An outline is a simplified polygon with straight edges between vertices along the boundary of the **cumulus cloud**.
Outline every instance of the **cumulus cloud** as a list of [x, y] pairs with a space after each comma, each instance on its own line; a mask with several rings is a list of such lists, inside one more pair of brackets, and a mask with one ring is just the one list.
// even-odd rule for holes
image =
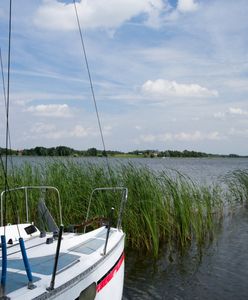
[[55, 130], [56, 129], [55, 125], [51, 124], [43, 123], [40, 122], [38, 123], [33, 124], [33, 125], [30, 131], [35, 134], [42, 134], [50, 132]]
[[197, 84], [185, 84], [177, 83], [176, 81], [172, 81], [161, 79], [154, 80], [156, 81], [149, 80], [144, 83], [141, 88], [142, 92], [148, 94], [163, 96], [167, 96], [188, 97], [205, 97], [218, 96], [218, 92], [215, 90], [210, 90]]
[[61, 117], [66, 118], [71, 116], [70, 110], [67, 104], [62, 104], [56, 105], [58, 104], [51, 104], [45, 105], [41, 104], [43, 105], [31, 106], [26, 109], [26, 111], [31, 113], [37, 116], [52, 117]]
[[173, 141], [186, 141], [188, 142], [206, 140], [220, 140], [224, 138], [220, 136], [219, 131], [215, 131], [207, 133], [203, 133], [199, 131], [194, 131], [196, 132], [184, 132], [172, 133], [168, 133], [153, 135], [154, 134], [141, 135], [140, 138], [141, 141], [148, 142], [152, 143], [158, 141], [162, 142]]
[[218, 112], [214, 113], [214, 118], [223, 120], [224, 118], [225, 120], [226, 113], [224, 112]]
[[67, 131], [63, 130], [57, 130], [56, 126], [54, 124], [50, 124], [39, 122], [37, 123], [35, 123], [30, 130], [30, 132], [32, 135], [32, 139], [35, 140], [40, 140], [40, 138], [46, 139], [50, 139], [55, 140], [68, 136], [68, 135]]
[[242, 115], [246, 116], [248, 115], [248, 111], [244, 110], [240, 108], [230, 107], [229, 109], [229, 113], [235, 115]]
[[92, 130], [90, 128], [86, 128], [80, 125], [76, 125], [73, 129], [69, 134], [69, 136], [74, 137], [87, 137], [90, 133]]
[[241, 116], [245, 117], [243, 116], [248, 116], [248, 111], [239, 107], [229, 107], [228, 110], [227, 110], [223, 112], [218, 112], [214, 113], [214, 117], [218, 119], [224, 119], [231, 116], [237, 116], [241, 117]]
[[140, 136], [140, 140], [144, 141], [145, 142], [150, 142], [151, 143], [155, 141], [156, 140], [156, 136], [151, 134], [145, 134], [147, 135], [142, 135]]
[[[157, 27], [157, 26], [160, 13], [165, 9], [165, 3], [161, 0], [90, 0], [92, 1], [82, 0], [76, 4], [82, 25], [85, 28], [98, 28], [113, 29], [121, 26], [124, 22], [128, 21], [134, 17], [142, 14], [147, 15], [144, 22], [149, 26]], [[43, 2], [37, 11], [34, 20], [34, 22], [37, 26], [57, 30], [74, 30], [77, 26], [75, 19], [75, 15], [74, 8], [72, 3], [67, 4], [54, 0], [43, 0]]]
[[197, 1], [193, 0], [178, 0], [177, 9], [180, 12], [184, 13], [196, 11], [198, 9], [198, 5]]
[[203, 136], [201, 132], [197, 131], [190, 133], [185, 132], [181, 132], [174, 135], [174, 139], [176, 140], [183, 141], [195, 141], [203, 139]]
[[77, 125], [72, 128], [64, 129], [58, 129], [54, 124], [50, 124], [39, 122], [34, 124], [30, 130], [30, 133], [32, 133], [32, 139], [40, 139], [40, 138], [56, 140], [66, 138], [79, 138], [91, 136], [95, 136], [95, 132], [92, 128], [88, 128], [84, 127], [81, 125]]

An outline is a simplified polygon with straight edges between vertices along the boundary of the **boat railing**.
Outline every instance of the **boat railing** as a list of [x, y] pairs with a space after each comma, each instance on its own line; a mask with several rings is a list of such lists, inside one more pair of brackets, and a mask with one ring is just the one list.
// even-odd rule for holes
[[[128, 195], [128, 189], [125, 187], [102, 187], [100, 188], [95, 188], [91, 193], [91, 194], [90, 198], [86, 215], [85, 224], [88, 224], [87, 223], [89, 216], [91, 206], [94, 193], [101, 192], [114, 191], [112, 192], [120, 191], [122, 195], [118, 215], [116, 227], [117, 229], [121, 229], [121, 226], [123, 214]], [[86, 225], [84, 227], [84, 232], [86, 232], [86, 229], [87, 225]]]
[[42, 192], [49, 190], [52, 190], [57, 194], [58, 208], [60, 224], [62, 224], [62, 213], [61, 200], [59, 191], [56, 187], [50, 186], [21, 186], [23, 187], [18, 187], [9, 189], [2, 191], [1, 196], [1, 226], [4, 226], [4, 199], [6, 199], [6, 195], [9, 193], [20, 191], [22, 191], [23, 189], [24, 194], [25, 204], [26, 218], [26, 222], [28, 223], [30, 222], [29, 217], [29, 196], [28, 198], [29, 193], [27, 193], [31, 190], [39, 190]]

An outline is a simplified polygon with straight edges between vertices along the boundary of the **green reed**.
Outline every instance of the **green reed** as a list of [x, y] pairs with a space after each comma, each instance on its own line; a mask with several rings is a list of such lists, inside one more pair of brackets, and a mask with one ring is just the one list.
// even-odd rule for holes
[[[161, 172], [155, 172], [146, 167], [129, 164], [112, 167], [109, 175], [103, 166], [94, 164], [78, 164], [69, 160], [64, 162], [56, 161], [33, 167], [29, 163], [17, 168], [9, 175], [8, 181], [10, 186], [37, 185], [49, 185], [57, 187], [61, 194], [63, 213], [63, 221], [65, 225], [72, 224], [80, 224], [85, 220], [88, 203], [92, 189], [99, 187], [123, 186], [128, 188], [129, 196], [123, 219], [123, 228], [127, 235], [127, 246], [137, 249], [147, 250], [157, 256], [161, 245], [165, 243], [172, 248], [184, 249], [194, 243], [199, 247], [210, 241], [213, 235], [215, 224], [221, 219], [223, 204], [219, 187], [207, 187], [196, 184], [189, 178], [175, 171], [168, 170]], [[116, 196], [110, 193], [98, 193], [92, 204], [90, 215], [107, 216], [111, 207], [115, 207], [115, 218], [116, 220], [119, 206]], [[0, 188], [4, 188], [4, 177], [0, 171]], [[33, 195], [33, 203], [29, 205], [34, 209], [37, 195]], [[57, 208], [57, 204], [53, 203], [49, 208], [54, 212]], [[19, 211], [24, 211], [24, 206], [18, 205]], [[8, 215], [12, 214], [10, 209]]]
[[241, 204], [247, 204], [248, 202], [248, 169], [244, 169], [246, 170], [236, 170], [227, 174], [224, 179], [224, 182], [226, 182], [228, 186], [228, 190], [230, 194], [230, 198], [229, 198], [231, 202], [238, 202]]

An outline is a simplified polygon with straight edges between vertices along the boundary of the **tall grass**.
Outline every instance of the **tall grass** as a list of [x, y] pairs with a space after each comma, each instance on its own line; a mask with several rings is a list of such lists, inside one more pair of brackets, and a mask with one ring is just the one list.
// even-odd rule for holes
[[236, 170], [227, 174], [224, 179], [228, 186], [228, 190], [230, 194], [230, 198], [229, 198], [231, 202], [240, 202], [238, 203], [247, 205], [248, 203], [248, 169], [244, 169], [246, 170]]
[[[126, 233], [128, 246], [137, 249], [147, 250], [157, 256], [162, 243], [167, 243], [168, 247], [176, 247], [180, 249], [186, 249], [193, 241], [199, 248], [213, 237], [215, 223], [221, 219], [222, 215], [223, 201], [218, 187], [209, 187], [196, 185], [191, 179], [175, 171], [154, 172], [148, 168], [131, 164], [112, 167], [110, 174], [106, 174], [106, 170], [103, 166], [92, 164], [78, 164], [69, 160], [65, 162], [57, 161], [36, 167], [26, 164], [15, 169], [13, 173], [9, 175], [8, 181], [10, 186], [37, 185], [51, 185], [56, 187], [60, 190], [63, 210], [63, 221], [65, 225], [81, 223], [85, 218], [91, 190], [97, 187], [124, 186], [129, 189], [129, 196], [123, 219], [123, 226]], [[103, 216], [108, 215], [111, 206], [116, 206], [115, 215], [116, 219], [119, 204], [114, 195], [107, 193], [106, 197], [102, 194], [97, 195], [92, 204], [92, 214]], [[3, 189], [4, 183], [3, 175], [0, 171], [0, 188]], [[52, 209], [56, 210], [56, 204]]]

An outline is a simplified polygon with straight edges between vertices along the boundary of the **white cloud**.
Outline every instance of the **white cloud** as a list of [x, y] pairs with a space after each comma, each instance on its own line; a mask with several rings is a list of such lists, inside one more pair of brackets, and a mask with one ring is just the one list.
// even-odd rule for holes
[[49, 139], [52, 140], [58, 140], [64, 138], [66, 138], [68, 135], [67, 131], [62, 130], [60, 131], [55, 131], [49, 132], [45, 134], [43, 134], [43, 138]]
[[184, 13], [196, 11], [198, 9], [198, 5], [197, 1], [193, 0], [178, 0], [177, 9], [180, 12]]
[[169, 96], [186, 97], [203, 97], [218, 96], [218, 92], [215, 90], [210, 90], [197, 84], [182, 84], [175, 82], [177, 81], [171, 81], [162, 79], [158, 79], [154, 81], [150, 80], [146, 81], [142, 86], [141, 90], [145, 93], [155, 95]]
[[154, 135], [152, 134], [142, 135], [140, 136], [140, 140], [144, 142], [149, 142], [151, 143], [156, 142], [177, 141], [185, 141], [190, 142], [206, 140], [220, 140], [225, 138], [220, 136], [219, 132], [215, 131], [207, 133], [203, 133], [199, 131], [196, 131], [192, 132], [188, 132], [168, 133]]
[[229, 109], [229, 113], [235, 115], [242, 115], [246, 116], [248, 115], [248, 111], [244, 110], [240, 108], [238, 108], [230, 107]]
[[156, 139], [156, 136], [151, 134], [147, 134], [145, 135], [141, 135], [140, 138], [142, 141], [147, 142], [153, 143]]
[[161, 141], [168, 141], [173, 140], [174, 136], [173, 138], [173, 134], [169, 133], [163, 133], [165, 134], [161, 134], [156, 137]]
[[86, 128], [80, 125], [76, 125], [73, 129], [69, 134], [69, 136], [74, 137], [80, 138], [81, 137], [87, 137], [90, 133], [93, 130], [90, 128]]
[[[165, 5], [162, 0], [92, 0], [90, 1], [82, 0], [77, 3], [78, 14], [80, 18], [83, 28], [100, 28], [111, 29], [119, 27], [125, 22], [141, 14], [145, 14], [146, 18], [145, 23], [150, 26], [157, 27], [159, 16], [165, 7]], [[53, 0], [43, 0], [42, 4], [37, 11], [34, 20], [34, 22], [37, 26], [49, 29], [60, 30], [73, 30], [77, 28], [73, 3], [67, 4]]]
[[175, 134], [174, 137], [175, 140], [184, 141], [193, 141], [202, 140], [203, 138], [203, 136], [201, 132], [197, 131], [190, 133], [182, 132]]
[[224, 111], [225, 112], [220, 112], [214, 113], [214, 118], [218, 119], [222, 119], [223, 120], [229, 116], [229, 117], [233, 117], [237, 116], [239, 117], [243, 116], [248, 116], [248, 111], [239, 107], [229, 107], [228, 110]]
[[227, 138], [224, 136], [220, 136], [219, 132], [217, 131], [213, 131], [215, 132], [211, 132], [206, 135], [206, 138], [209, 140], [221, 140]]
[[224, 118], [225, 120], [226, 113], [224, 112], [218, 112], [214, 113], [214, 118], [223, 120]]
[[75, 138], [79, 138], [91, 136], [95, 136], [96, 135], [94, 130], [91, 129], [93, 128], [86, 128], [80, 125], [76, 125], [71, 130], [70, 128], [66, 129], [59, 129], [53, 124], [47, 124], [40, 122], [34, 124], [34, 125], [30, 130], [31, 135], [32, 133], [32, 139], [36, 140], [41, 138], [46, 139], [55, 140], [62, 139]]
[[30, 130], [31, 136], [29, 134], [25, 134], [28, 136], [28, 139], [36, 140], [45, 139], [57, 140], [68, 136], [68, 132], [65, 130], [57, 130], [57, 128], [54, 124], [50, 124], [39, 122], [37, 123], [35, 123]]
[[32, 127], [30, 131], [35, 134], [42, 134], [52, 132], [57, 129], [56, 128], [55, 126], [51, 124], [44, 123], [38, 122], [40, 123], [35, 123]]
[[26, 109], [26, 111], [38, 116], [53, 117], [61, 117], [66, 118], [71, 116], [71, 114], [69, 108], [67, 104], [62, 104], [58, 105], [54, 104], [50, 104], [46, 105], [42, 104], [43, 105], [31, 106]]

